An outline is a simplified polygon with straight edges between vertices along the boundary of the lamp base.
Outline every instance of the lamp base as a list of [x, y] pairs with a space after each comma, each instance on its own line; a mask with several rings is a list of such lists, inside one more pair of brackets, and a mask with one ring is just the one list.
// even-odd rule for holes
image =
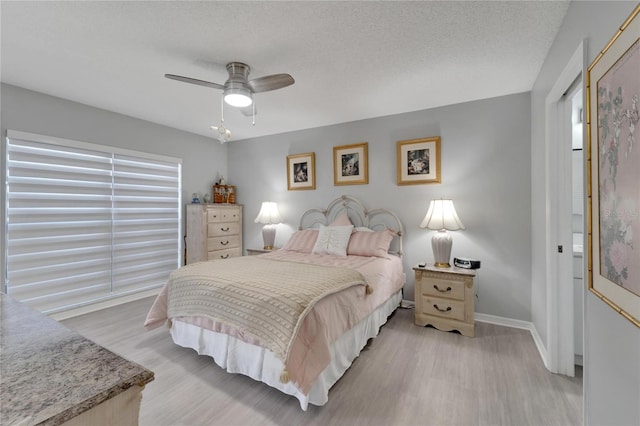
[[434, 255], [434, 266], [440, 268], [448, 268], [451, 266], [449, 262], [451, 253], [452, 243], [452, 237], [444, 228], [435, 233], [432, 237], [431, 244], [432, 242], [432, 248]]
[[263, 235], [264, 250], [272, 250], [274, 246], [276, 231], [276, 226], [271, 224], [268, 224], [263, 227], [262, 233]]

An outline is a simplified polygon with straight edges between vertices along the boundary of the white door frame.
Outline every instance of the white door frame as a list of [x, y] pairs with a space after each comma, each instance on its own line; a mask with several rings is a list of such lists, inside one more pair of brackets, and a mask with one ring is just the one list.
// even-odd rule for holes
[[[545, 236], [546, 258], [547, 355], [547, 367], [551, 372], [570, 376], [574, 376], [574, 337], [572, 255], [572, 208], [571, 167], [571, 140], [570, 125], [566, 121], [566, 109], [571, 107], [563, 96], [578, 77], [584, 82], [587, 55], [586, 48], [586, 41], [582, 41], [561, 73], [546, 98], [545, 107], [545, 162], [546, 222]], [[558, 253], [558, 246], [563, 246], [563, 254]], [[583, 89], [583, 98], [587, 92]]]

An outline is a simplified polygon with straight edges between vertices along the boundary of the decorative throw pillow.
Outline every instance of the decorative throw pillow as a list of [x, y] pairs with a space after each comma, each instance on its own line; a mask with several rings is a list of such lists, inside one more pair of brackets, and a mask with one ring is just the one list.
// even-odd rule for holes
[[345, 257], [347, 256], [346, 249], [353, 229], [353, 225], [345, 226], [325, 226], [321, 225], [318, 236], [312, 251], [313, 254], [327, 254]]
[[295, 232], [281, 249], [282, 250], [286, 250], [299, 252], [304, 253], [311, 253], [313, 249], [317, 239], [319, 231], [316, 229], [306, 229], [304, 230], [300, 230]]
[[384, 231], [374, 231], [376, 232], [362, 231], [354, 232], [351, 236], [348, 244], [347, 251], [347, 255], [370, 256], [388, 258], [388, 251], [395, 232], [388, 229]]
[[349, 218], [346, 210], [343, 210], [334, 220], [329, 226], [345, 226], [352, 225], [352, 223]]

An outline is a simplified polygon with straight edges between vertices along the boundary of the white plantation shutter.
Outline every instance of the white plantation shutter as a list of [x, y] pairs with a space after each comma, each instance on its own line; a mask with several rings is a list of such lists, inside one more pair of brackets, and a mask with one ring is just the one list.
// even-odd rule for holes
[[171, 271], [180, 265], [181, 160], [171, 158], [8, 130], [6, 148], [7, 190], [6, 259], [6, 293], [43, 312], [54, 312], [163, 285]]

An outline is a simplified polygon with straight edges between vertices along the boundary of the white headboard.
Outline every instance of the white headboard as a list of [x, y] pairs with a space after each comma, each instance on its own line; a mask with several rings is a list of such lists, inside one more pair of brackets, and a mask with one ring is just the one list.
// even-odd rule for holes
[[355, 227], [366, 227], [375, 231], [381, 231], [387, 229], [393, 230], [395, 234], [388, 252], [402, 257], [402, 247], [403, 227], [401, 221], [395, 213], [389, 210], [381, 208], [368, 210], [360, 200], [350, 196], [343, 195], [331, 201], [326, 209], [313, 208], [304, 212], [300, 220], [299, 229], [317, 228], [321, 225], [328, 225], [344, 211], [346, 211], [349, 218]]

